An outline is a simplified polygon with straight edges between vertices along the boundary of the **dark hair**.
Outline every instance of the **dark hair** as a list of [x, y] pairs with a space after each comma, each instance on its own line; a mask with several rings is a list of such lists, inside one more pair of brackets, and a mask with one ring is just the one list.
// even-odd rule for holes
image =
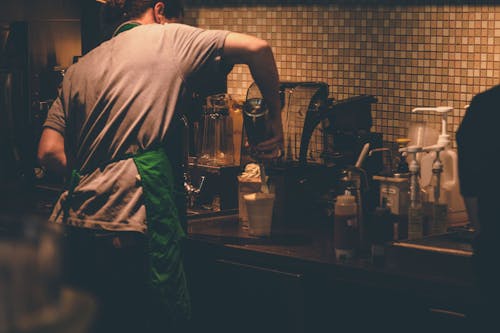
[[168, 0], [165, 4], [165, 14], [164, 12], [165, 17], [170, 19], [173, 18], [179, 18], [183, 16], [184, 16], [184, 10], [183, 1], [181, 0]]
[[154, 0], [107, 0], [103, 8], [103, 18], [106, 23], [111, 24], [119, 24], [127, 20], [138, 18], [149, 8], [154, 7], [156, 3], [161, 2], [165, 3], [165, 12], [164, 14], [166, 18], [175, 18], [183, 16], [184, 12], [183, 4], [183, 0], [166, 0], [162, 1]]

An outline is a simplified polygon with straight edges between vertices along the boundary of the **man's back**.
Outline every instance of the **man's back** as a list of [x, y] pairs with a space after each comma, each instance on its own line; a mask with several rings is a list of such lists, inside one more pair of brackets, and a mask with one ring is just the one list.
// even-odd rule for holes
[[[202, 56], [189, 49], [189, 44], [197, 41], [198, 34], [205, 33], [186, 26], [172, 24], [170, 25], [144, 25], [123, 33], [95, 49], [68, 70], [66, 85], [63, 89], [63, 94], [68, 94], [65, 108], [68, 113], [68, 142], [76, 153], [75, 160], [75, 168], [93, 169], [107, 160], [112, 160], [129, 153], [147, 149], [151, 146], [163, 142], [172, 117], [177, 107], [181, 108], [186, 91], [197, 88], [190, 85], [191, 76], [200, 68], [205, 56], [210, 56], [210, 50], [206, 50]], [[221, 32], [212, 36], [213, 43], [222, 42], [222, 38], [215, 39]]]
[[137, 27], [121, 34], [93, 50], [68, 69], [59, 98], [51, 109], [45, 125], [62, 133], [65, 137], [70, 167], [79, 171], [83, 176], [74, 194], [73, 201], [78, 209], [73, 216], [75, 223], [94, 221], [99, 225], [103, 222], [115, 222], [120, 229], [125, 224], [143, 224], [145, 219], [141, 200], [142, 192], [137, 183], [137, 171], [132, 161], [124, 156], [165, 144], [165, 140], [173, 115], [182, 111], [185, 98], [194, 90], [202, 89], [209, 78], [220, 74], [219, 59], [227, 32], [202, 30], [179, 24], [151, 24]]

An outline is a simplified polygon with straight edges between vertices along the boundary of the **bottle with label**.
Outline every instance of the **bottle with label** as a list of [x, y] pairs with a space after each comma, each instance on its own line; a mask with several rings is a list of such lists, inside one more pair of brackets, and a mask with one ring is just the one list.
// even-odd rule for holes
[[356, 251], [359, 245], [358, 205], [357, 205], [355, 196], [351, 194], [350, 190], [345, 190], [344, 194], [337, 197], [335, 205], [334, 222], [334, 249], [337, 260], [346, 260], [351, 259], [356, 255]]

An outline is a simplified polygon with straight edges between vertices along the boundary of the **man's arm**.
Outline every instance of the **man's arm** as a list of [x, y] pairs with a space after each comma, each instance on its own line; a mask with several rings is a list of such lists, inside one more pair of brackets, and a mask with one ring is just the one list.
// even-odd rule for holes
[[281, 104], [279, 94], [279, 77], [277, 68], [271, 47], [267, 42], [259, 38], [248, 35], [236, 33], [229, 33], [225, 40], [223, 58], [225, 62], [232, 64], [247, 64], [255, 82], [261, 91], [262, 95], [268, 106], [273, 124], [273, 138], [259, 144], [256, 148], [262, 151], [274, 150], [278, 146], [282, 147], [283, 141], [283, 131], [281, 117]]
[[67, 174], [67, 160], [65, 152], [65, 148], [64, 139], [63, 135], [57, 131], [53, 129], [46, 127], [43, 131], [41, 137], [38, 149], [38, 154], [37, 154], [40, 165], [50, 171], [63, 175]]

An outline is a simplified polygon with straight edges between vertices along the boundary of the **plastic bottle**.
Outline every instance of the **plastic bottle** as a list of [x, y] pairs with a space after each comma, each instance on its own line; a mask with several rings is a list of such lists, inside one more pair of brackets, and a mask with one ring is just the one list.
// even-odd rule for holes
[[395, 239], [394, 234], [394, 227], [395, 217], [387, 205], [385, 200], [383, 200], [381, 206], [376, 207], [371, 217], [369, 232], [371, 240], [371, 257], [373, 265], [382, 266], [385, 258], [385, 243], [386, 243]]
[[360, 252], [369, 252], [369, 245], [367, 241], [364, 214], [364, 200], [365, 190], [367, 185], [366, 172], [360, 168], [355, 166], [353, 167], [349, 167], [342, 171], [343, 176], [341, 177], [340, 182], [341, 187], [339, 191], [343, 191], [347, 190], [350, 194], [354, 196], [357, 207], [357, 223], [359, 235], [359, 248]]
[[439, 145], [429, 147], [425, 147], [423, 150], [427, 152], [434, 152], [435, 158], [432, 167], [432, 176], [429, 185], [424, 188], [426, 196], [424, 203], [424, 216], [429, 226], [430, 234], [441, 234], [447, 231], [448, 213], [449, 191], [442, 186], [441, 175], [443, 170], [443, 166], [440, 157], [440, 153], [444, 150], [444, 146]]
[[355, 196], [351, 194], [350, 190], [345, 190], [344, 194], [337, 196], [335, 205], [334, 226], [334, 249], [337, 260], [346, 260], [351, 259], [355, 256], [359, 241], [358, 209]]
[[412, 155], [412, 158], [409, 164], [409, 170], [410, 174], [409, 181], [409, 190], [410, 202], [408, 210], [408, 240], [423, 238], [423, 220], [424, 216], [423, 213], [422, 198], [423, 196], [420, 187], [420, 167], [416, 155], [424, 150], [420, 146], [409, 146], [408, 147], [400, 149], [400, 152], [405, 152]]
[[[452, 149], [450, 143], [450, 137], [447, 133], [447, 116], [449, 112], [453, 111], [453, 108], [448, 106], [435, 107], [415, 108], [411, 112], [435, 112], [441, 115], [441, 133], [438, 138], [437, 145], [444, 146], [444, 151], [439, 155], [443, 166], [443, 170], [441, 177], [442, 188], [446, 190], [449, 194], [448, 213], [450, 222], [461, 223], [466, 223], [467, 218], [464, 201], [460, 193], [458, 173], [458, 157], [456, 151]], [[435, 159], [435, 153], [423, 155], [420, 162], [422, 172], [420, 182], [422, 187], [425, 188], [430, 184], [432, 176], [432, 165]]]

